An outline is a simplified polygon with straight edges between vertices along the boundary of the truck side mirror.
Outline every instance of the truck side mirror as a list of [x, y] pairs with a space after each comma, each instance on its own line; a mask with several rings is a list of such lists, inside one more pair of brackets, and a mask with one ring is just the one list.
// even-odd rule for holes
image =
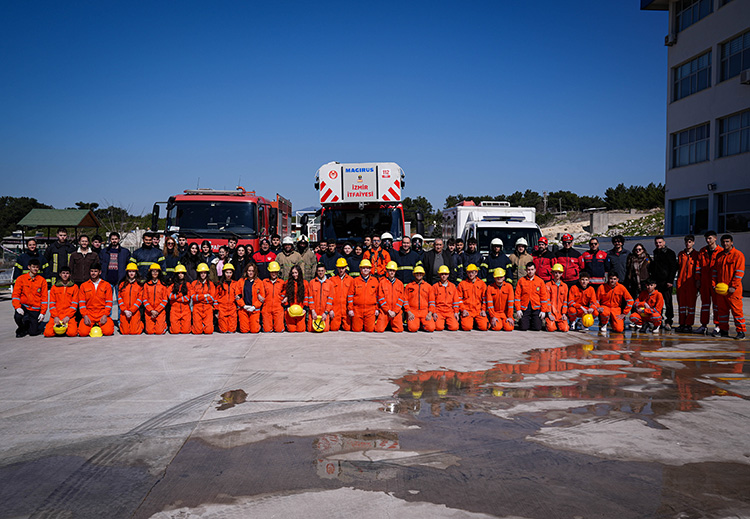
[[160, 212], [160, 208], [157, 202], [153, 205], [152, 214], [151, 231], [157, 231], [158, 229], [158, 223]]
[[307, 227], [309, 219], [309, 218], [307, 214], [303, 214], [300, 221], [301, 226], [303, 229]]

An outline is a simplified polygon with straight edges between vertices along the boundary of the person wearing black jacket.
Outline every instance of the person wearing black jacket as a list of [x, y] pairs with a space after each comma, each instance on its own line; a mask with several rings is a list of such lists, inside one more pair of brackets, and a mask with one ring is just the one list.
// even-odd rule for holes
[[52, 285], [56, 282], [58, 273], [60, 268], [69, 266], [69, 259], [71, 254], [76, 251], [76, 247], [71, 243], [67, 241], [67, 232], [66, 228], [60, 227], [57, 232], [58, 241], [49, 245], [45, 251], [44, 257], [46, 264], [46, 268], [45, 277], [48, 283]]
[[666, 246], [666, 242], [663, 236], [656, 236], [655, 241], [656, 248], [653, 253], [653, 259], [649, 265], [649, 275], [657, 284], [657, 290], [663, 295], [665, 304], [665, 316], [664, 327], [667, 331], [671, 330], [674, 315], [673, 306], [672, 288], [674, 283], [678, 268], [678, 264], [676, 254]]
[[37, 248], [37, 243], [36, 239], [32, 238], [26, 241], [26, 252], [22, 253], [17, 257], [13, 273], [13, 281], [21, 275], [29, 272], [28, 264], [31, 259], [35, 259], [39, 261], [43, 268], [45, 262], [43, 257]]
[[[466, 249], [463, 251], [458, 253], [458, 260], [459, 262], [456, 267], [457, 275], [457, 281], [459, 282], [467, 277], [465, 270], [469, 264], [474, 264], [478, 267], [481, 267], [482, 263], [482, 255], [478, 250], [478, 243], [475, 237], [471, 237], [466, 242]], [[481, 275], [481, 268], [480, 270], [480, 277]]]
[[449, 251], [444, 248], [444, 241], [440, 238], [436, 238], [433, 244], [433, 248], [425, 253], [422, 261], [422, 265], [425, 271], [425, 279], [430, 286], [440, 280], [438, 270], [440, 266], [445, 265], [450, 269], [449, 279], [452, 283], [456, 283], [456, 272], [452, 257]]
[[397, 251], [391, 251], [391, 260], [395, 262], [398, 266], [396, 274], [396, 278], [400, 280], [405, 286], [414, 280], [413, 271], [420, 261], [418, 254], [412, 249], [411, 238], [407, 236], [403, 236], [400, 249]]
[[336, 250], [336, 242], [332, 240], [331, 242], [326, 244], [326, 248], [322, 252], [319, 262], [326, 266], [326, 277], [332, 277], [336, 275], [336, 262], [338, 259], [344, 257]]

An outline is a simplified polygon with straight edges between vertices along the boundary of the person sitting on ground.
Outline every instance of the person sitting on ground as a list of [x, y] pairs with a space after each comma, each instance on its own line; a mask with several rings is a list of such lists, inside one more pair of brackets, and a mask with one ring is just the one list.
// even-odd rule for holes
[[461, 301], [460, 306], [461, 314], [460, 323], [462, 331], [470, 331], [476, 328], [481, 331], [486, 331], [489, 325], [489, 321], [483, 303], [487, 284], [478, 278], [479, 271], [479, 267], [473, 264], [469, 264], [465, 269], [467, 279], [465, 279], [458, 284], [458, 295]]
[[590, 274], [585, 270], [579, 274], [579, 282], [575, 285], [570, 287], [568, 301], [568, 318], [570, 325], [574, 326], [576, 331], [581, 331], [589, 328], [584, 326], [582, 320], [584, 316], [588, 314], [596, 318], [599, 314], [595, 289], [590, 285]]
[[598, 288], [597, 293], [597, 299], [599, 303], [599, 311], [600, 333], [606, 333], [607, 329], [607, 324], [611, 321], [612, 330], [619, 333], [624, 332], [625, 317], [630, 313], [633, 303], [633, 298], [625, 287], [619, 283], [618, 273], [614, 271], [610, 271], [608, 278], [608, 282]]
[[494, 280], [493, 284], [488, 285], [484, 298], [485, 306], [489, 320], [489, 329], [496, 331], [513, 331], [515, 327], [514, 313], [515, 301], [515, 296], [512, 284], [506, 282], [506, 271], [499, 267], [494, 270], [493, 275]]
[[143, 290], [143, 281], [140, 277], [139, 270], [135, 263], [129, 263], [126, 268], [126, 274], [125, 278], [119, 285], [117, 290], [118, 294], [118, 302], [120, 318], [119, 321], [119, 330], [122, 335], [138, 335], [142, 333], [144, 329], [140, 308], [142, 304]]
[[519, 329], [523, 331], [529, 330], [536, 331], [540, 331], [542, 327], [542, 320], [546, 318], [546, 314], [549, 310], [549, 294], [546, 286], [542, 280], [536, 276], [536, 268], [533, 261], [526, 264], [526, 275], [518, 280], [516, 287], [515, 293], [516, 305], [516, 317], [519, 321]]
[[633, 307], [633, 312], [630, 317], [631, 322], [636, 326], [640, 328], [640, 332], [650, 331], [654, 333], [658, 332], [662, 322], [662, 312], [664, 308], [664, 300], [663, 296], [657, 289], [657, 284], [655, 280], [651, 279], [647, 279], [644, 283], [645, 289], [639, 295]]
[[433, 332], [435, 329], [435, 322], [433, 318], [433, 314], [435, 310], [435, 298], [434, 291], [431, 285], [425, 281], [425, 271], [421, 266], [417, 266], [413, 271], [415, 280], [404, 287], [404, 311], [406, 315], [408, 332], [416, 332], [421, 329], [427, 332]]
[[101, 266], [98, 262], [90, 267], [90, 279], [79, 286], [79, 310], [82, 318], [78, 325], [78, 330], [81, 337], [88, 336], [94, 326], [98, 326], [104, 336], [110, 336], [114, 334], [114, 323], [110, 316], [113, 303], [113, 295], [112, 286], [107, 282], [101, 279]]
[[50, 289], [49, 302], [50, 319], [45, 327], [44, 334], [45, 337], [52, 337], [56, 336], [55, 327], [61, 326], [65, 327], [65, 334], [69, 337], [73, 337], [77, 336], [77, 324], [75, 317], [78, 305], [78, 286], [74, 284], [70, 278], [71, 274], [69, 267], [63, 267], [58, 271], [59, 277], [54, 286]]
[[[15, 311], [14, 319], [17, 326], [16, 337], [21, 338], [27, 335], [34, 336], [40, 335], [44, 329], [42, 323], [47, 310], [48, 298], [47, 282], [40, 273], [40, 260], [33, 258], [28, 261], [28, 272], [19, 276], [13, 287], [12, 298], [12, 305]], [[57, 276], [64, 267], [57, 270]]]

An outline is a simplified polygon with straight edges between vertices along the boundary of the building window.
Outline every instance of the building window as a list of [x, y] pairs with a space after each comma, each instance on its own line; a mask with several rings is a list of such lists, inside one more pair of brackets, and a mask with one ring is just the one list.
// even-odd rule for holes
[[708, 196], [703, 196], [689, 199], [671, 200], [671, 229], [670, 233], [674, 235], [701, 234], [707, 232], [708, 222]]
[[733, 155], [750, 151], [750, 109], [746, 111], [723, 118], [718, 120], [718, 131], [719, 135], [718, 146], [718, 156], [723, 157]]
[[672, 167], [675, 168], [701, 162], [708, 160], [709, 154], [710, 128], [709, 122], [701, 125], [672, 134]]
[[707, 88], [711, 86], [711, 50], [707, 53], [679, 66], [673, 68], [673, 101], [676, 101]]
[[719, 233], [742, 232], [750, 231], [750, 190], [741, 191], [719, 194], [718, 201]]
[[676, 18], [675, 26], [678, 33], [700, 20], [712, 12], [712, 0], [678, 0], [675, 5]]
[[721, 45], [720, 82], [738, 75], [743, 71], [750, 68], [750, 31], [748, 31]]

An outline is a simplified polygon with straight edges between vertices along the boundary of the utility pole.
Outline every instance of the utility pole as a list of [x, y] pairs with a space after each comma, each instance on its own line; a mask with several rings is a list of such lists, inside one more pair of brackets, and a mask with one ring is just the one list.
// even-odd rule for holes
[[547, 213], [548, 196], [548, 192], [544, 190], [543, 195], [543, 212], [546, 213]]

